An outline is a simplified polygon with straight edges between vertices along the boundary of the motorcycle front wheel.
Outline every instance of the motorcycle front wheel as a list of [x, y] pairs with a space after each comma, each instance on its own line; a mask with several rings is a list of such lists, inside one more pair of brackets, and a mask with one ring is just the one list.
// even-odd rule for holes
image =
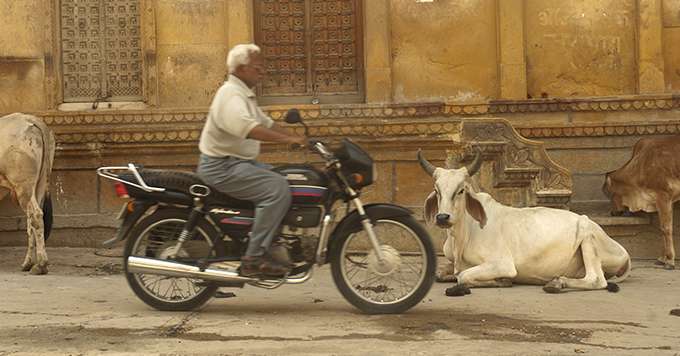
[[365, 313], [374, 314], [385, 314], [402, 313], [419, 303], [429, 291], [434, 281], [436, 265], [436, 257], [432, 243], [428, 233], [412, 216], [400, 216], [374, 221], [373, 229], [378, 239], [383, 260], [381, 262], [372, 246], [365, 230], [334, 236], [334, 246], [330, 252], [330, 262], [333, 279], [341, 294], [353, 305]]
[[[186, 311], [196, 309], [204, 304], [213, 297], [218, 287], [202, 280], [192, 278], [176, 277], [128, 272], [127, 261], [129, 256], [133, 256], [160, 259], [168, 259], [167, 252], [177, 241], [189, 215], [189, 211], [182, 209], [159, 209], [139, 221], [131, 231], [124, 250], [124, 265], [126, 278], [133, 292], [144, 302], [155, 309], [167, 311]], [[193, 238], [184, 242], [176, 258], [184, 263], [194, 264], [199, 259], [207, 257], [217, 257], [225, 255], [226, 249], [221, 237], [215, 228], [203, 218], [198, 224]]]

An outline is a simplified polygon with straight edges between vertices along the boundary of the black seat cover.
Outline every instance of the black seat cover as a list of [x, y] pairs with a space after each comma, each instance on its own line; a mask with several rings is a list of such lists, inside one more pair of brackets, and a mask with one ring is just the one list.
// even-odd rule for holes
[[[206, 205], [211, 206], [222, 206], [247, 209], [253, 209], [254, 205], [251, 201], [240, 200], [221, 192], [214, 187], [206, 183], [195, 173], [184, 171], [163, 170], [155, 169], [139, 169], [140, 176], [148, 186], [153, 187], [166, 188], [167, 190], [190, 194], [190, 186], [197, 184], [204, 185], [210, 188], [210, 193], [205, 201]], [[120, 178], [135, 183], [139, 183], [132, 173], [120, 174]]]

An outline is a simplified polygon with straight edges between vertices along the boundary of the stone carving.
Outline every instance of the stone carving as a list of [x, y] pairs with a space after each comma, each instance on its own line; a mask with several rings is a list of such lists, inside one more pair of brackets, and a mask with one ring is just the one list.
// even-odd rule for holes
[[532, 206], [537, 205], [559, 207], [566, 207], [572, 193], [572, 179], [569, 171], [551, 160], [541, 142], [528, 140], [520, 136], [507, 120], [492, 118], [463, 119], [459, 142], [462, 147], [466, 147], [462, 153], [464, 163], [472, 159], [478, 150], [482, 152], [485, 165], [491, 165], [491, 175], [482, 175], [480, 183], [483, 189], [498, 197], [500, 201], [515, 206]]
[[[496, 102], [480, 105], [454, 105], [439, 103], [409, 104], [375, 104], [332, 106], [301, 106], [300, 111], [310, 126], [312, 135], [321, 136], [343, 135], [372, 137], [416, 135], [431, 136], [449, 135], [464, 117], [471, 117], [492, 112], [530, 112], [559, 111], [560, 105], [573, 105], [572, 111], [586, 111], [595, 107], [604, 110], [668, 110], [680, 107], [680, 98], [660, 95], [650, 99], [639, 98], [583, 101], [575, 99], [558, 103], [554, 100], [506, 102]], [[162, 142], [166, 143], [192, 141], [198, 135], [206, 116], [206, 111], [188, 110], [148, 110], [142, 111], [57, 112], [34, 113], [54, 129], [59, 143], [92, 143], [96, 142], [131, 143]], [[525, 138], [558, 137], [581, 137], [671, 134], [680, 132], [680, 121], [665, 121], [650, 123], [602, 124], [589, 124], [553, 127], [534, 127], [534, 123], [526, 122], [527, 127], [516, 127], [517, 131]], [[506, 129], [501, 126], [485, 126], [476, 134], [480, 139], [497, 136]], [[281, 120], [288, 107], [271, 107], [266, 111], [276, 120]], [[510, 151], [512, 161], [518, 164], [529, 159], [528, 153], [523, 151]]]
[[253, 3], [256, 18], [255, 25], [256, 42], [261, 45], [267, 65], [268, 75], [259, 89], [263, 97], [293, 95], [317, 96], [323, 94], [355, 93], [360, 91], [361, 73], [358, 60], [361, 56], [361, 48], [356, 37], [361, 38], [359, 31], [358, 5], [356, 0], [311, 0], [274, 1], [260, 0]]
[[69, 102], [94, 101], [109, 97], [128, 100], [140, 100], [142, 96], [142, 67], [139, 19], [139, 0], [121, 0], [113, 4], [95, 0], [82, 1], [65, 0], [61, 1], [61, 19], [62, 59], [64, 79], [64, 101]]

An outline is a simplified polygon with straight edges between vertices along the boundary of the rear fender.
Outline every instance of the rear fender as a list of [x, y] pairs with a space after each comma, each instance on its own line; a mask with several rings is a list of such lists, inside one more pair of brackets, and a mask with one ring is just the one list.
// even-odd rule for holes
[[132, 228], [143, 215], [147, 212], [149, 208], [157, 204], [157, 202], [141, 200], [134, 200], [131, 202], [132, 210], [128, 209], [130, 203], [126, 203], [123, 213], [122, 221], [115, 236], [111, 239], [107, 240], [102, 243], [104, 247], [112, 247], [114, 244], [127, 238], [127, 236]]
[[[361, 217], [357, 210], [353, 210], [340, 221], [331, 234], [329, 241], [329, 255], [337, 248], [339, 248], [337, 242], [340, 236], [357, 232], [363, 229], [361, 222]], [[381, 203], [377, 204], [369, 204], [364, 206], [367, 215], [372, 222], [382, 219], [412, 215], [412, 211], [403, 207], [392, 204]]]

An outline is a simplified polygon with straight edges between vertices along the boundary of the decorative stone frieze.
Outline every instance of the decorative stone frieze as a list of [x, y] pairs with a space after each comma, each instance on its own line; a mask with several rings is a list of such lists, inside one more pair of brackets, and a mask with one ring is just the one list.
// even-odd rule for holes
[[589, 125], [583, 125], [563, 127], [550, 127], [518, 128], [518, 130], [524, 137], [537, 138], [577, 137], [627, 136], [632, 135], [680, 134], [680, 122], [674, 121], [672, 122], [646, 123], [615, 124]]
[[[303, 117], [310, 123], [313, 134], [328, 135], [338, 134], [376, 136], [398, 134], [438, 135], [451, 130], [450, 123], [456, 123], [455, 118], [499, 114], [564, 112], [638, 111], [645, 110], [668, 110], [680, 108], [680, 96], [659, 95], [614, 98], [582, 99], [547, 99], [512, 101], [495, 101], [485, 104], [450, 104], [438, 103], [375, 105], [311, 106], [301, 106], [300, 110]], [[87, 142], [93, 139], [111, 142], [170, 142], [196, 139], [206, 115], [206, 111], [188, 110], [149, 110], [145, 111], [37, 112], [56, 132], [60, 142], [69, 143]], [[658, 123], [640, 122], [621, 124], [569, 125], [545, 127], [536, 127], [529, 122], [518, 124], [518, 131], [525, 137], [565, 137], [654, 134], [680, 132], [680, 121]], [[270, 107], [265, 110], [276, 120], [281, 120], [289, 107]]]

